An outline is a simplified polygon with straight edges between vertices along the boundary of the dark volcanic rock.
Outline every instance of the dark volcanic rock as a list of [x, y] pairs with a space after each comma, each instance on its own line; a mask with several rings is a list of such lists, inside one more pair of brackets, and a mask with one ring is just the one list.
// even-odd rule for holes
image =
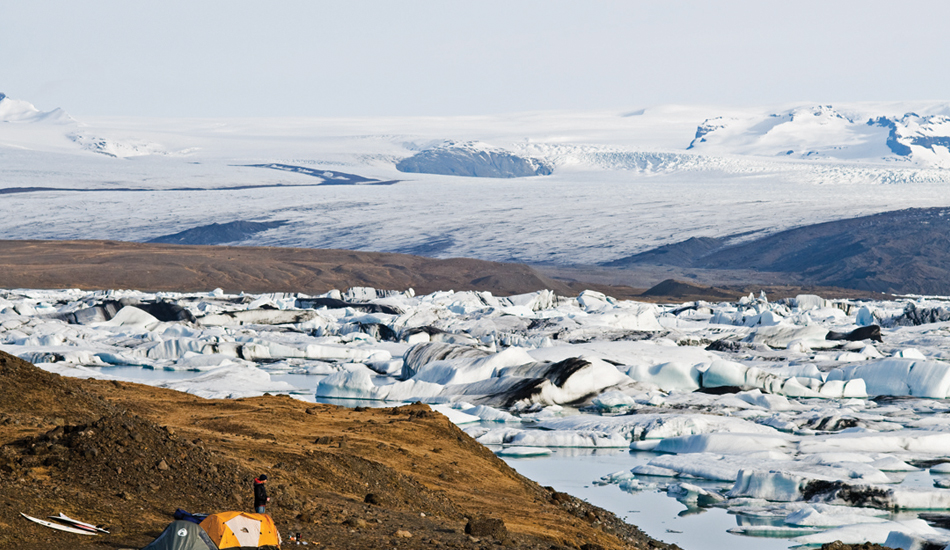
[[845, 333], [830, 331], [826, 336], [826, 340], [860, 341], [867, 339], [882, 342], [881, 328], [877, 325], [871, 325], [860, 327], [852, 331]]
[[731, 293], [726, 291], [710, 287], [701, 286], [672, 279], [667, 279], [642, 293], [642, 296], [660, 296], [676, 298], [686, 298], [692, 296], [720, 297], [726, 299], [736, 299], [735, 293]]
[[236, 221], [221, 224], [215, 223], [190, 229], [174, 234], [157, 237], [146, 242], [153, 243], [199, 245], [213, 245], [232, 242], [240, 242], [260, 232], [285, 225], [285, 221], [259, 222]]
[[465, 533], [475, 537], [491, 537], [498, 540], [504, 540], [507, 536], [507, 529], [504, 523], [501, 519], [493, 518], [473, 518], [465, 525]]

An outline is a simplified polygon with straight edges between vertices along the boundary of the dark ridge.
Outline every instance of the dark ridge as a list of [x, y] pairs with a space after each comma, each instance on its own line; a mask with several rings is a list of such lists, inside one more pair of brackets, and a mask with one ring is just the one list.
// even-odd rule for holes
[[222, 224], [215, 223], [190, 229], [174, 234], [157, 237], [147, 241], [149, 243], [179, 244], [186, 245], [214, 245], [226, 243], [243, 241], [257, 233], [285, 225], [286, 221], [259, 222], [235, 221]]
[[702, 237], [692, 237], [684, 241], [662, 246], [652, 250], [602, 264], [607, 267], [625, 267], [638, 264], [661, 265], [668, 265], [682, 267], [690, 267], [697, 260], [724, 246], [726, 239], [722, 238]]
[[720, 297], [726, 299], [732, 299], [736, 297], [734, 293], [712, 287], [707, 287], [679, 281], [672, 279], [667, 279], [645, 291], [641, 296], [659, 296], [675, 298], [683, 298], [695, 296]]
[[748, 242], [716, 248], [716, 239], [692, 239], [612, 262], [613, 267], [631, 267], [639, 265], [673, 265], [705, 270], [746, 270], [763, 273], [780, 274], [789, 283], [835, 287], [873, 292], [942, 295], [950, 294], [950, 207], [901, 210], [811, 225], [784, 231]]

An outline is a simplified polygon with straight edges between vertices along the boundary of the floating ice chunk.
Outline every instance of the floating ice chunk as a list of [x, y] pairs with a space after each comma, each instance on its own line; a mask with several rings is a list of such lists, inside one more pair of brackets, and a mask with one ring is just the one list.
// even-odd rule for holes
[[521, 446], [540, 447], [564, 447], [587, 448], [625, 448], [629, 446], [629, 440], [620, 434], [591, 431], [560, 431], [538, 430], [524, 430], [507, 437], [504, 443]]
[[736, 481], [742, 466], [734, 462], [723, 460], [724, 456], [710, 453], [694, 453], [696, 454], [673, 455], [666, 455], [654, 458], [650, 461], [649, 465], [674, 471], [679, 474], [703, 479], [719, 481]]
[[620, 391], [614, 390], [610, 390], [604, 392], [591, 400], [591, 405], [603, 413], [609, 413], [627, 410], [637, 405], [636, 399]]
[[[498, 374], [500, 381], [508, 380], [512, 384], [506, 392], [495, 397], [509, 402], [513, 408], [522, 408], [535, 404], [548, 405], [577, 402], [585, 398], [600, 394], [605, 389], [631, 383], [631, 379], [618, 371], [614, 366], [602, 360], [593, 358], [587, 359], [582, 357], [551, 364], [536, 363], [503, 369]], [[525, 378], [535, 380], [523, 384]]]
[[498, 353], [478, 358], [460, 357], [429, 362], [419, 367], [412, 377], [413, 380], [423, 381], [445, 385], [452, 384], [462, 384], [480, 381], [493, 377], [502, 369], [534, 362], [533, 358], [520, 348], [514, 347]]
[[636, 304], [635, 308], [629, 305], [595, 313], [576, 319], [582, 326], [600, 326], [609, 327], [613, 329], [631, 331], [660, 331], [664, 329], [656, 319], [654, 306], [646, 304]]
[[940, 474], [950, 473], [950, 462], [942, 462], [931, 466], [930, 471], [932, 473], [942, 473]]
[[711, 492], [696, 485], [684, 482], [671, 484], [667, 486], [667, 495], [672, 497], [688, 505], [709, 506], [725, 500], [725, 497], [717, 493]]
[[226, 365], [218, 368], [196, 377], [183, 380], [163, 381], [153, 385], [193, 394], [208, 399], [222, 399], [257, 396], [270, 392], [294, 392], [299, 390], [286, 382], [274, 382], [268, 373], [256, 367], [248, 365]]
[[771, 394], [764, 394], [757, 389], [751, 391], [739, 392], [736, 397], [753, 405], [762, 407], [768, 410], [775, 410], [780, 411], [795, 408], [784, 396]]
[[176, 360], [184, 355], [188, 352], [201, 353], [207, 344], [201, 340], [190, 338], [176, 338], [167, 340], [155, 342], [152, 346], [146, 349], [146, 355], [149, 359], [158, 360]]
[[805, 438], [799, 442], [799, 452], [810, 454], [826, 452], [863, 452], [896, 453], [904, 452], [943, 455], [950, 454], [950, 433], [925, 430], [907, 429], [903, 430], [883, 433], [843, 433]]
[[939, 537], [940, 533], [931, 527], [923, 520], [916, 519], [909, 520], [875, 523], [866, 523], [841, 527], [818, 533], [796, 537], [793, 541], [800, 544], [819, 545], [839, 541], [845, 544], [857, 545], [867, 542], [879, 544], [883, 544], [889, 540], [889, 535], [893, 532], [909, 535], [918, 535]]
[[794, 307], [796, 307], [801, 311], [805, 311], [827, 307], [829, 302], [819, 296], [807, 294], [799, 294], [791, 301]]
[[947, 537], [945, 532], [941, 532], [935, 535], [927, 533], [913, 533], [896, 530], [890, 532], [887, 538], [884, 542], [884, 546], [890, 548], [906, 550], [925, 550], [933, 548], [947, 547], [950, 542], [950, 537]]
[[773, 348], [786, 349], [794, 341], [799, 341], [804, 343], [808, 349], [812, 349], [833, 347], [836, 343], [830, 342], [825, 339], [829, 329], [819, 325], [809, 326], [800, 326], [784, 324], [774, 326], [758, 328], [747, 336], [744, 341], [759, 344], [766, 344]]
[[745, 526], [734, 527], [727, 530], [728, 533], [751, 536], [766, 537], [778, 537], [785, 538], [814, 533], [821, 529], [814, 527], [802, 527], [782, 525], [743, 525]]
[[578, 295], [577, 300], [581, 307], [588, 312], [600, 310], [613, 305], [615, 300], [606, 296], [605, 294], [591, 290], [584, 290]]
[[678, 477], [681, 473], [672, 469], [656, 466], [649, 464], [639, 465], [631, 469], [631, 473], [644, 476], [667, 477]]
[[823, 527], [831, 527], [869, 523], [882, 523], [888, 521], [882, 516], [887, 516], [888, 512], [874, 509], [837, 506], [815, 503], [793, 512], [784, 519], [786, 524], [798, 526]]
[[795, 442], [792, 437], [782, 434], [752, 434], [730, 433], [707, 434], [684, 436], [664, 439], [656, 447], [654, 451], [680, 454], [687, 453], [743, 454], [759, 450], [770, 450], [793, 447]]
[[711, 415], [695, 414], [680, 414], [676, 415], [638, 415], [646, 418], [629, 420], [642, 426], [640, 438], [645, 439], [665, 439], [671, 437], [700, 434], [715, 433], [743, 433], [774, 434], [780, 433], [773, 428], [738, 418]]
[[654, 451], [656, 448], [663, 440], [652, 439], [650, 440], [637, 440], [631, 442], [629, 448], [635, 451]]
[[789, 397], [826, 397], [826, 396], [813, 389], [802, 384], [797, 377], [791, 377], [785, 381], [782, 387], [782, 393]]
[[677, 362], [670, 362], [648, 366], [638, 366], [628, 370], [628, 376], [634, 380], [652, 383], [665, 390], [683, 390], [692, 391], [700, 388], [700, 372], [696, 366]]
[[489, 429], [483, 433], [476, 437], [472, 434], [478, 442], [484, 445], [502, 445], [511, 440], [512, 437], [517, 434], [522, 432], [524, 430], [511, 428], [499, 428], [495, 429]]
[[429, 406], [431, 409], [445, 416], [453, 423], [457, 425], [481, 421], [479, 417], [457, 410], [447, 405], [434, 404]]
[[885, 456], [870, 463], [871, 466], [885, 472], [905, 472], [918, 471], [919, 469], [893, 456]]
[[748, 367], [739, 363], [723, 360], [715, 360], [702, 374], [702, 387], [707, 388], [723, 387], [725, 386], [744, 387], [746, 382], [746, 374]]
[[875, 324], [874, 316], [870, 309], [865, 305], [860, 308], [857, 313], [855, 321], [857, 325], [862, 326], [867, 326]]
[[407, 380], [381, 386], [377, 386], [377, 399], [393, 401], [409, 401], [424, 400], [442, 396], [444, 392], [444, 387], [438, 384], [413, 380]]
[[889, 358], [863, 364], [834, 369], [828, 375], [828, 380], [845, 380], [864, 379], [868, 395], [913, 396], [936, 398], [946, 398], [950, 389], [950, 364], [931, 361], [925, 361], [903, 358]]
[[133, 327], [145, 330], [150, 330], [160, 324], [159, 320], [145, 311], [133, 306], [125, 306], [119, 310], [113, 318], [104, 322], [91, 324], [91, 326], [114, 327]]
[[186, 352], [181, 358], [176, 361], [174, 366], [175, 370], [208, 370], [219, 367], [232, 364], [247, 363], [231, 356], [219, 354], [197, 354], [193, 352]]
[[138, 357], [131, 354], [124, 353], [98, 352], [95, 355], [99, 360], [110, 365], [133, 366], [153, 367], [155, 362], [149, 360], [142, 357]]
[[847, 381], [842, 392], [841, 398], [867, 398], [868, 394], [865, 381], [860, 378]]
[[801, 489], [807, 478], [787, 472], [779, 471], [739, 470], [735, 479], [735, 483], [727, 496], [731, 498], [742, 497], [750, 497], [764, 499], [770, 501], [780, 501], [787, 502], [801, 500], [802, 496]]
[[315, 396], [322, 397], [365, 399], [380, 399], [379, 391], [372, 381], [371, 371], [360, 364], [360, 368], [350, 368], [330, 375], [317, 385]]
[[554, 452], [549, 449], [536, 447], [512, 446], [514, 447], [506, 447], [494, 453], [500, 456], [515, 457], [526, 457], [549, 456]]
[[299, 323], [317, 323], [321, 326], [326, 326], [330, 322], [320, 316], [319, 312], [309, 309], [249, 309], [241, 311], [232, 311], [200, 317], [196, 321], [199, 325], [210, 326], [257, 325], [291, 325]]
[[514, 423], [521, 422], [519, 418], [507, 412], [484, 405], [478, 405], [480, 406], [462, 409], [467, 414], [477, 416], [482, 421]]
[[830, 504], [853, 506], [870, 506], [878, 508], [896, 510], [950, 510], [950, 491], [941, 488], [927, 489], [900, 486], [890, 487], [877, 484], [841, 483], [815, 494], [811, 499], [815, 502], [824, 502]]
[[392, 359], [392, 355], [388, 351], [379, 349], [369, 349], [357, 348], [349, 346], [336, 346], [317, 344], [310, 344], [306, 346], [303, 354], [306, 358], [313, 359], [346, 361], [363, 362], [369, 362], [388, 361]]
[[603, 476], [598, 481], [594, 482], [599, 485], [605, 485], [618, 483], [622, 481], [635, 478], [633, 472], [629, 470], [622, 470], [617, 472]]
[[914, 348], [909, 348], [897, 351], [893, 355], [893, 357], [912, 359], [927, 360], [926, 356], [921, 353], [918, 349]]
[[388, 359], [386, 360], [379, 360], [365, 361], [364, 363], [375, 372], [380, 374], [393, 376], [401, 373], [403, 366], [403, 359]]

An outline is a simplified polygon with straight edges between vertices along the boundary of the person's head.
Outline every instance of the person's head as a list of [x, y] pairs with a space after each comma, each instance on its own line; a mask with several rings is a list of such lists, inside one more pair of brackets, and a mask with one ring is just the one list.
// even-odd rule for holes
[[262, 482], [266, 482], [267, 480], [268, 479], [266, 474], [261, 474], [258, 478], [259, 481]]

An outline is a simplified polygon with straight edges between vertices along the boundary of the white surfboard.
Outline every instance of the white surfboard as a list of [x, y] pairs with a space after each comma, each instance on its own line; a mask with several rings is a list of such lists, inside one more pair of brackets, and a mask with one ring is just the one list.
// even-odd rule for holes
[[95, 532], [66, 525], [50, 522], [26, 515], [21, 512], [21, 514], [24, 518], [44, 526], [54, 529], [77, 534], [96, 536]]
[[99, 526], [73, 519], [60, 512], [57, 516], [48, 516], [48, 518], [70, 525], [74, 526], [78, 528], [85, 529], [101, 533], [109, 534], [109, 531]]

